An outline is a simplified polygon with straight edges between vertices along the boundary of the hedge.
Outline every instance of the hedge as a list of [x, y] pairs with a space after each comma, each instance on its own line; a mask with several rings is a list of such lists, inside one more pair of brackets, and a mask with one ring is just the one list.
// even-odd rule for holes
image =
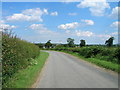
[[78, 47], [74, 48], [66, 47], [61, 47], [51, 48], [51, 50], [54, 50], [63, 51], [61, 50], [65, 51], [77, 53], [80, 55], [85, 57], [86, 58], [97, 58], [101, 60], [109, 61], [115, 63], [120, 63], [120, 47], [113, 47], [99, 46], [86, 46], [84, 47]]
[[40, 53], [39, 49], [40, 48], [35, 45], [31, 43], [20, 39], [15, 36], [12, 35], [7, 33], [3, 33], [2, 36], [2, 82], [3, 84], [6, 83], [7, 80], [12, 77], [13, 74], [17, 72], [21, 69], [23, 69], [30, 65], [31, 60], [32, 60], [37, 57], [38, 57]]

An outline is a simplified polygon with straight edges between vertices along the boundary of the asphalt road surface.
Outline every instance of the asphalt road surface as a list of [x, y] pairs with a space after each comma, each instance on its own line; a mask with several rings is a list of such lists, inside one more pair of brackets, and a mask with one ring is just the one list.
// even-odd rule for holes
[[108, 71], [105, 70], [87, 62], [79, 59], [77, 57], [71, 56], [71, 55], [60, 52], [52, 51], [46, 51], [50, 54], [48, 59], [43, 69], [39, 78], [39, 81], [37, 83], [36, 88], [118, 88], [118, 75], [115, 73]]

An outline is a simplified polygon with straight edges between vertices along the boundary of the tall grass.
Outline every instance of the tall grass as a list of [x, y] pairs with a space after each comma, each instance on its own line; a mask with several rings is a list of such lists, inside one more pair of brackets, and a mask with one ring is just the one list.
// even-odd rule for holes
[[10, 33], [2, 33], [2, 84], [4, 84], [8, 79], [12, 77], [12, 75], [21, 69], [23, 69], [27, 67], [29, 64], [30, 66], [31, 61], [35, 58], [39, 56], [40, 50], [39, 52], [39, 47], [38, 47], [35, 45], [26, 41], [20, 39], [15, 36], [14, 36]]

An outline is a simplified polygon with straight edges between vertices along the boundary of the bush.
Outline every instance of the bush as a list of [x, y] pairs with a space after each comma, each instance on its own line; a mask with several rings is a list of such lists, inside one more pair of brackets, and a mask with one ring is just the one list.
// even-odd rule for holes
[[2, 67], [3, 65], [2, 70], [2, 76], [3, 74], [2, 80], [3, 84], [15, 73], [21, 69], [23, 69], [27, 67], [29, 64], [30, 66], [30, 60], [32, 57], [32, 59], [36, 58], [39, 54], [39, 47], [38, 47], [35, 45], [26, 41], [22, 40], [21, 40], [15, 36], [11, 36], [13, 35], [7, 33], [3, 33], [2, 38]]
[[77, 53], [80, 55], [85, 57], [86, 58], [96, 58], [102, 60], [109, 61], [115, 63], [120, 63], [119, 59], [120, 61], [120, 46], [119, 48], [115, 47], [111, 47], [99, 46], [93, 46], [79, 47], [74, 48], [66, 47], [59, 47], [61, 46], [54, 48], [51, 50], [56, 50], [60, 51], [64, 50], [65, 51]]

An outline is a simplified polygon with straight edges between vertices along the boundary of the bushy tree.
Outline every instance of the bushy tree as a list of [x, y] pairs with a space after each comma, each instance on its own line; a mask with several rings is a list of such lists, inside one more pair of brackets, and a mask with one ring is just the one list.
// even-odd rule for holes
[[37, 43], [39, 44], [34, 44], [36, 45], [40, 48], [43, 48], [44, 45], [41, 43]]
[[74, 39], [70, 38], [67, 39], [68, 45], [70, 47], [74, 47]]
[[51, 39], [50, 41], [49, 39], [45, 45], [45, 48], [49, 48], [52, 47]]
[[82, 47], [86, 45], [86, 44], [85, 40], [80, 40], [80, 47]]
[[111, 45], [112, 47], [113, 43], [114, 37], [111, 37], [107, 40], [106, 40], [105, 44], [110, 47]]

